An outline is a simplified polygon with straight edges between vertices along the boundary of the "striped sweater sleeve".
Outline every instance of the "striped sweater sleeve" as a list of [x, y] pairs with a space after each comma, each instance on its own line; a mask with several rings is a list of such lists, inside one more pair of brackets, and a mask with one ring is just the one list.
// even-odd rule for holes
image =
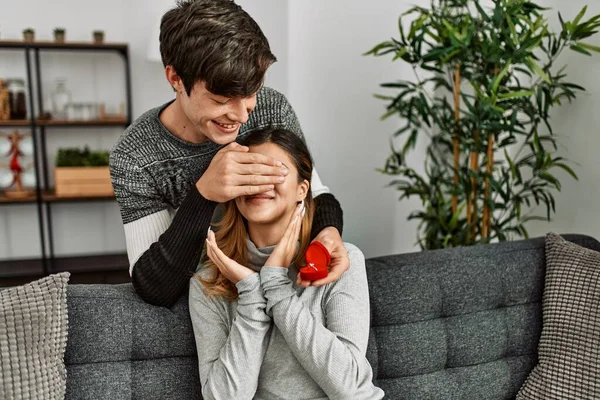
[[[190, 189], [172, 221], [163, 202], [153, 186], [153, 179], [137, 166], [134, 160], [118, 152], [112, 152], [110, 162], [111, 177], [123, 219], [133, 287], [140, 297], [150, 304], [168, 307], [172, 306], [185, 292], [191, 275], [196, 269], [206, 235], [216, 204], [203, 198], [195, 186]], [[148, 215], [133, 220], [127, 219], [130, 214], [138, 214], [141, 209]], [[135, 205], [135, 210], [129, 210], [130, 205]]]
[[382, 391], [372, 385], [372, 370], [366, 358], [369, 330], [369, 300], [364, 257], [358, 248], [346, 244], [351, 264], [350, 269], [336, 282], [331, 286], [323, 301], [326, 318], [326, 327], [312, 314], [307, 306], [298, 297], [288, 276], [288, 268], [264, 266], [261, 270], [261, 282], [267, 302], [267, 314], [272, 316], [274, 322], [282, 334], [291, 350], [306, 371], [331, 399], [382, 398]]

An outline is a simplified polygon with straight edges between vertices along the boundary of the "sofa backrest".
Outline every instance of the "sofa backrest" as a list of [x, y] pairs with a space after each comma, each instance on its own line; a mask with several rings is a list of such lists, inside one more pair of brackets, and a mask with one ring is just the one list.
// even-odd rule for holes
[[[368, 357], [373, 367], [377, 386], [381, 387], [390, 399], [449, 399], [476, 400], [513, 399], [537, 360], [537, 348], [542, 324], [541, 305], [545, 272], [544, 238], [537, 239], [375, 258], [369, 260], [368, 274], [371, 304], [371, 331]], [[594, 239], [580, 235], [565, 235], [567, 239], [586, 247], [600, 251], [600, 244]]]
[[[367, 356], [373, 368], [376, 384], [386, 391], [386, 399], [503, 399], [513, 397], [536, 361], [536, 349], [541, 327], [541, 299], [544, 271], [544, 241], [540, 238], [524, 241], [381, 257], [367, 260], [371, 308], [371, 333]], [[195, 345], [185, 296], [171, 309], [152, 306], [143, 302], [134, 292], [130, 284], [117, 285], [69, 285], [68, 290], [69, 328], [65, 360], [67, 367], [67, 399], [201, 399]], [[600, 251], [600, 243], [586, 236], [566, 236], [569, 240]]]
[[67, 399], [201, 399], [196, 351], [188, 309], [187, 296], [183, 297], [170, 309], [148, 305], [136, 295], [131, 284], [114, 285], [69, 285], [67, 294], [69, 321], [68, 340], [65, 355], [65, 363], [67, 367]]

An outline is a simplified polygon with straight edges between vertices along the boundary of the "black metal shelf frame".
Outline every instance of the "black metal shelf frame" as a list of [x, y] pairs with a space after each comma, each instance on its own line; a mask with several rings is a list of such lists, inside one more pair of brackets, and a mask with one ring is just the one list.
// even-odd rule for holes
[[[0, 49], [9, 49], [20, 50], [24, 51], [28, 90], [29, 124], [33, 145], [34, 166], [36, 182], [36, 197], [35, 202], [28, 200], [21, 202], [9, 202], [0, 204], [36, 204], [41, 248], [41, 262], [44, 276], [57, 270], [54, 248], [51, 204], [57, 201], [46, 201], [42, 193], [49, 189], [47, 149], [46, 144], [46, 129], [53, 128], [51, 124], [37, 123], [34, 102], [34, 93], [37, 93], [37, 106], [40, 114], [43, 110], [42, 71], [40, 60], [40, 51], [103, 51], [116, 52], [122, 56], [125, 68], [126, 102], [127, 117], [123, 126], [127, 126], [131, 123], [132, 105], [130, 62], [128, 44], [105, 44], [99, 45], [88, 43], [67, 43], [0, 41]], [[86, 198], [85, 201], [103, 201], [107, 198], [98, 198], [97, 200]], [[34, 92], [34, 73], [37, 92]], [[71, 202], [78, 201], [75, 199], [67, 199]]]

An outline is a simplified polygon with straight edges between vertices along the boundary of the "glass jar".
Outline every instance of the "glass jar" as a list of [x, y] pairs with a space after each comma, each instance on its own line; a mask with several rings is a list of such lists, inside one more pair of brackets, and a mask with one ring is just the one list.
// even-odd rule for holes
[[26, 96], [25, 84], [23, 79], [7, 79], [8, 88], [10, 111], [10, 119], [26, 119], [27, 115]]
[[71, 100], [71, 94], [66, 85], [66, 79], [60, 78], [55, 80], [55, 87], [51, 95], [52, 99], [52, 109], [53, 119], [61, 120], [67, 119], [67, 106]]

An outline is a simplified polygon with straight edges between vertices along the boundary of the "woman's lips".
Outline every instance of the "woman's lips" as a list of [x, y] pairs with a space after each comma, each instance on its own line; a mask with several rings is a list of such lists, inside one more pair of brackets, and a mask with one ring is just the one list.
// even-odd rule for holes
[[253, 204], [260, 204], [273, 200], [274, 198], [273, 196], [261, 195], [257, 195], [253, 196], [247, 196], [246, 199], [247, 202]]

